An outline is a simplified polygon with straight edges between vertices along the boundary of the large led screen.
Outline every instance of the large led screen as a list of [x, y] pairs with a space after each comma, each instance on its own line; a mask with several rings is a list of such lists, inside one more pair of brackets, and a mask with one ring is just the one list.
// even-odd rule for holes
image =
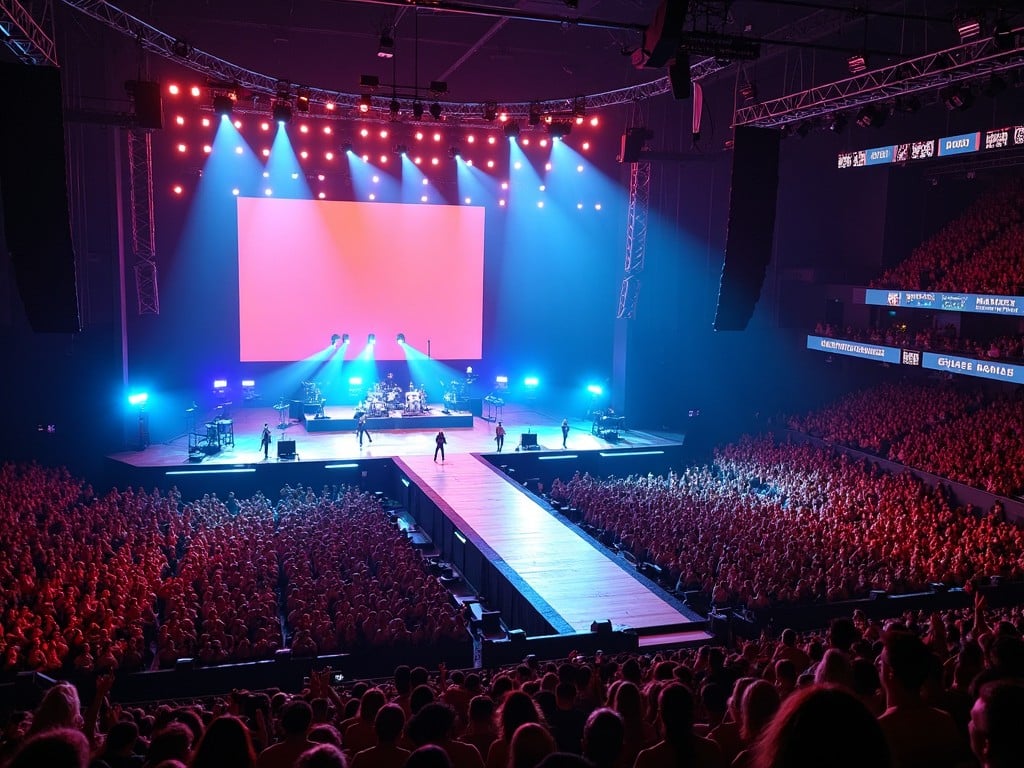
[[350, 334], [349, 356], [359, 355], [371, 333], [377, 337], [374, 357], [379, 360], [405, 360], [402, 348], [395, 341], [397, 334], [404, 334], [408, 343], [437, 359], [454, 360], [480, 359], [482, 344], [484, 213], [483, 207], [238, 197], [237, 204], [240, 343], [240, 361], [300, 361], [325, 348], [333, 334]]

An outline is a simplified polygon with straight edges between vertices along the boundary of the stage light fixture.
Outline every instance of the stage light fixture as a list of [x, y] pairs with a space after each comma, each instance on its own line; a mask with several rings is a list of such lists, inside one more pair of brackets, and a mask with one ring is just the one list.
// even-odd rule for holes
[[272, 119], [279, 124], [284, 125], [288, 124], [292, 118], [292, 109], [291, 104], [285, 101], [276, 101], [272, 108]]
[[406, 343], [406, 338], [404, 333], [398, 333], [396, 337], [396, 340], [398, 344], [403, 345]]
[[536, 388], [539, 384], [539, 379], [533, 376], [524, 378], [524, 385], [528, 388]]
[[413, 104], [412, 110], [413, 118], [416, 120], [421, 120], [423, 116], [424, 111], [424, 107], [422, 103], [417, 99]]
[[855, 121], [858, 126], [863, 128], [870, 127], [880, 128], [886, 122], [886, 116], [884, 112], [869, 104], [864, 106], [858, 113]]
[[739, 93], [747, 103], [752, 102], [757, 98], [757, 88], [755, 83], [750, 81], [746, 81], [739, 87]]
[[370, 345], [375, 345], [376, 341], [376, 338], [375, 333], [371, 333], [368, 335], [367, 344]]
[[455, 159], [461, 156], [461, 151], [459, 147], [455, 146], [451, 146], [448, 150], [448, 157], [451, 159]]
[[372, 106], [372, 97], [368, 94], [362, 94], [357, 101], [357, 108], [359, 112], [365, 114], [369, 112]]
[[835, 113], [832, 117], [828, 128], [834, 133], [840, 133], [845, 129], [848, 122], [848, 119], [846, 115], [842, 113]]
[[979, 36], [981, 32], [981, 24], [978, 17], [970, 15], [959, 16], [954, 18], [954, 23], [961, 42], [962, 43]]
[[354, 387], [361, 386], [364, 380], [360, 377], [350, 377], [348, 381], [349, 385]]
[[603, 388], [599, 385], [593, 384], [587, 385], [587, 390], [591, 395], [598, 396], [603, 394]]
[[394, 57], [395, 51], [395, 43], [392, 30], [387, 28], [381, 34], [377, 53], [377, 57], [384, 59], [390, 59]]
[[483, 105], [482, 112], [483, 121], [492, 122], [497, 118], [497, 103], [489, 102]]
[[219, 116], [226, 117], [231, 116], [235, 102], [235, 97], [234, 93], [214, 93], [212, 104], [214, 112]]
[[148, 401], [148, 393], [144, 392], [139, 392], [128, 395], [128, 401], [130, 405], [141, 407]]
[[344, 142], [341, 146], [341, 151], [346, 154], [352, 152], [354, 148], [352, 142]]
[[439, 102], [434, 101], [430, 106], [428, 111], [434, 120], [440, 120], [442, 113], [442, 108]]
[[499, 375], [495, 377], [495, 390], [508, 390], [508, 377], [505, 375]]
[[333, 346], [337, 344], [337, 343], [340, 339], [341, 338], [339, 334], [335, 333], [331, 335], [330, 340], [330, 345]]
[[850, 73], [855, 75], [863, 72], [867, 70], [867, 64], [866, 57], [862, 54], [854, 54], [847, 59], [848, 69]]
[[218, 379], [213, 381], [212, 389], [213, 393], [219, 395], [223, 395], [227, 388], [227, 380], [223, 379]]
[[345, 344], [349, 344], [350, 340], [350, 336], [348, 333], [344, 333], [341, 340], [343, 345]]
[[549, 134], [555, 138], [562, 138], [570, 134], [571, 134], [573, 126], [571, 121], [551, 121], [546, 127]]
[[970, 88], [966, 86], [951, 86], [940, 91], [940, 97], [948, 110], [952, 111], [954, 110], [965, 111], [973, 105], [974, 101], [974, 95]]
[[302, 87], [296, 90], [296, 109], [301, 113], [308, 113], [310, 106], [310, 89]]
[[392, 98], [389, 104], [389, 112], [392, 119], [396, 119], [399, 116], [401, 107], [400, 103], [397, 98]]
[[517, 121], [509, 121], [504, 126], [503, 131], [506, 138], [511, 138], [513, 139], [518, 137], [520, 133], [520, 127]]
[[393, 148], [393, 153], [396, 155], [404, 155], [408, 154], [408, 146], [404, 144], [396, 144]]

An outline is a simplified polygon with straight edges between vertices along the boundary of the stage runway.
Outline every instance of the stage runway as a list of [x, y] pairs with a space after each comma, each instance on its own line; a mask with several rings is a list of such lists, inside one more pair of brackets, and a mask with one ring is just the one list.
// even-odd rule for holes
[[[402, 429], [381, 431], [369, 430], [372, 443], [367, 440], [360, 446], [354, 429], [347, 431], [307, 432], [304, 422], [293, 421], [279, 427], [279, 415], [270, 404], [264, 407], [238, 407], [231, 412], [233, 445], [224, 445], [218, 452], [202, 456], [202, 465], [232, 465], [261, 462], [260, 435], [264, 422], [273, 427], [274, 441], [270, 450], [270, 462], [276, 462], [276, 444], [278, 440], [294, 440], [298, 462], [366, 458], [389, 458], [401, 456], [433, 455], [437, 427], [427, 427], [417, 416], [401, 420]], [[680, 435], [660, 436], [641, 431], [624, 430], [614, 442], [592, 434], [592, 422], [559, 413], [546, 414], [523, 405], [507, 404], [504, 408], [501, 421], [507, 432], [504, 451], [514, 452], [524, 433], [536, 434], [538, 447], [543, 451], [562, 450], [561, 419], [567, 417], [571, 426], [567, 446], [570, 451], [593, 451], [611, 448], [643, 448], [677, 444], [683, 440]], [[187, 433], [170, 440], [151, 444], [146, 449], [119, 452], [109, 457], [134, 467], [163, 467], [189, 464], [189, 441]], [[467, 427], [443, 427], [448, 440], [446, 448], [449, 455], [495, 452], [494, 422], [464, 414]]]

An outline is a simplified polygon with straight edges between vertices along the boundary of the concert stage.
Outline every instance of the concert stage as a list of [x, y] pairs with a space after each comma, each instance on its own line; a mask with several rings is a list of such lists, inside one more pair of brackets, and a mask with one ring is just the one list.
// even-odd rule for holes
[[[388, 417], [368, 417], [366, 426], [371, 433], [375, 431], [419, 429], [439, 430], [437, 429], [473, 428], [473, 415], [468, 412], [451, 412], [447, 415], [443, 411], [443, 406], [433, 404], [427, 411], [410, 414], [394, 411]], [[306, 433], [323, 432], [343, 432], [356, 430], [357, 421], [352, 407], [334, 406], [325, 406], [322, 419], [307, 414], [304, 419]]]

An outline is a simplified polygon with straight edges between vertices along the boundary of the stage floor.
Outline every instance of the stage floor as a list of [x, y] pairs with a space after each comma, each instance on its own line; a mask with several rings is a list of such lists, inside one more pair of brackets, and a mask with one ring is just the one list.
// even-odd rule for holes
[[[379, 431], [370, 428], [372, 443], [366, 440], [360, 448], [355, 431], [307, 432], [305, 424], [295, 421], [280, 428], [278, 412], [269, 406], [238, 408], [232, 412], [234, 446], [223, 446], [220, 451], [203, 457], [202, 465], [232, 465], [263, 462], [260, 440], [263, 423], [269, 424], [274, 432], [269, 461], [276, 462], [276, 444], [279, 439], [296, 440], [297, 461], [308, 462], [364, 458], [391, 458], [400, 456], [433, 455], [437, 427], [429, 427], [418, 416], [400, 420], [402, 429]], [[562, 450], [561, 419], [567, 417], [571, 427], [566, 447], [573, 451], [606, 450], [611, 447], [622, 448], [654, 447], [677, 444], [682, 441], [682, 435], [660, 436], [641, 431], [623, 430], [615, 442], [593, 435], [591, 422], [559, 413], [545, 413], [526, 406], [509, 404], [503, 408], [502, 421], [507, 433], [504, 450], [512, 453], [520, 442], [520, 435], [529, 431], [536, 434], [540, 450]], [[169, 441], [152, 444], [143, 450], [125, 451], [110, 455], [111, 459], [136, 467], [162, 467], [189, 464], [188, 435], [182, 434]], [[448, 455], [495, 452], [494, 422], [465, 414], [470, 427], [443, 427], [448, 441], [446, 448]]]

